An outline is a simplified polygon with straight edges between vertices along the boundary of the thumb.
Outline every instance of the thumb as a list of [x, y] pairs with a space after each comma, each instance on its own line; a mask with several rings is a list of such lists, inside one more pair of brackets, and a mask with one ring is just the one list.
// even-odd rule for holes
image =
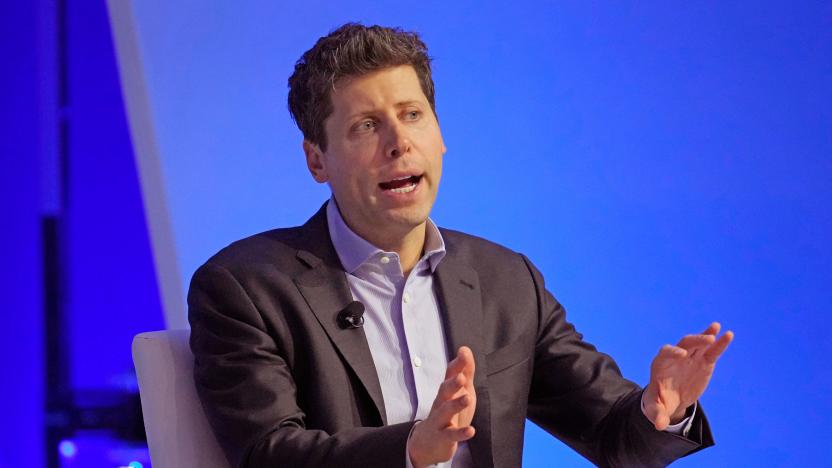
[[[644, 400], [643, 413], [654, 426], [658, 430], [664, 430], [669, 425], [670, 419], [664, 404], [649, 397]], [[644, 394], [646, 398], [648, 395]]]
[[654, 420], [654, 426], [656, 429], [661, 431], [667, 428], [670, 422], [670, 419], [665, 408], [662, 406], [657, 405], [657, 412], [656, 416]]

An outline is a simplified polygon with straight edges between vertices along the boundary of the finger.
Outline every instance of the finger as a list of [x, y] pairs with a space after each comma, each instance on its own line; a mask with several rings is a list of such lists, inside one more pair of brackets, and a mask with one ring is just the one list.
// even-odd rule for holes
[[719, 331], [720, 331], [721, 325], [719, 322], [712, 322], [706, 329], [703, 333], [703, 334], [712, 335], [718, 335]]
[[456, 357], [450, 361], [446, 369], [445, 379], [447, 379], [454, 375], [462, 372], [466, 365], [464, 357], [460, 355], [460, 351], [458, 351]]
[[711, 347], [706, 350], [704, 357], [707, 362], [714, 363], [723, 353], [727, 348], [729, 344], [733, 341], [734, 336], [733, 332], [729, 330], [724, 333]]
[[465, 375], [469, 383], [473, 381], [475, 369], [475, 362], [472, 350], [466, 346], [461, 346], [458, 350], [457, 358], [462, 361], [463, 367], [462, 371]]
[[432, 411], [428, 418], [432, 420], [434, 426], [441, 429], [448, 427], [451, 423], [453, 417], [472, 403], [470, 396], [468, 394], [464, 394], [459, 397], [449, 401], [445, 401]]
[[714, 335], [706, 334], [702, 334], [700, 335], [688, 335], [684, 337], [678, 342], [677, 347], [679, 347], [690, 351], [701, 348], [707, 347], [714, 343], [716, 339]]
[[453, 399], [456, 395], [464, 386], [466, 382], [466, 378], [463, 373], [459, 373], [444, 381], [443, 381], [439, 388], [435, 401], [444, 402]]
[[664, 369], [674, 365], [677, 360], [687, 357], [688, 353], [685, 349], [676, 347], [668, 344], [661, 348], [651, 364], [651, 372], [655, 373], [660, 372]]
[[672, 358], [683, 358], [687, 356], [688, 352], [686, 349], [668, 344], [665, 344], [659, 351], [657, 357]]
[[450, 440], [455, 442], [459, 442], [471, 439], [475, 435], [476, 431], [473, 426], [468, 426], [461, 428], [446, 428], [441, 431], [442, 435]]

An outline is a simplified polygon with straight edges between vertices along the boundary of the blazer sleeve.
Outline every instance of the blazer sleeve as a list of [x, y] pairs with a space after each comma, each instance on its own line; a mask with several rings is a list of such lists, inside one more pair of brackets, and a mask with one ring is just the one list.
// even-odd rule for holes
[[192, 280], [188, 296], [191, 346], [195, 358], [194, 377], [197, 391], [208, 419], [231, 464], [237, 467], [306, 467], [333, 466], [358, 468], [404, 466], [406, 441], [413, 422], [381, 427], [355, 427], [332, 434], [306, 427], [304, 413], [297, 403], [297, 389], [292, 373], [281, 351], [287, 348], [281, 337], [289, 337], [288, 330], [270, 330], [244, 288], [226, 267], [209, 263], [198, 269]]
[[560, 439], [598, 466], [623, 467], [641, 467], [666, 466], [674, 460], [714, 444], [701, 404], [687, 437], [656, 430], [642, 412], [640, 406], [642, 390], [639, 386], [623, 378], [619, 369], [611, 357], [598, 351], [582, 337], [566, 319], [563, 307], [545, 288], [542, 276], [527, 258], [523, 257], [534, 281], [538, 301], [539, 325], [534, 357], [534, 367], [529, 398], [528, 417], [548, 432]]

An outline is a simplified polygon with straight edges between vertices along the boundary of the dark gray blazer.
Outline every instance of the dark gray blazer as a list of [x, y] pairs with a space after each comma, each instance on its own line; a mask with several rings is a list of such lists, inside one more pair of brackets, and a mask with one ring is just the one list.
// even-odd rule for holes
[[[404, 466], [406, 439], [413, 423], [387, 425], [381, 389], [363, 329], [339, 329], [336, 316], [352, 299], [345, 274], [329, 237], [323, 208], [302, 227], [269, 231], [234, 243], [207, 261], [193, 276], [188, 298], [197, 391], [216, 434], [234, 467], [334, 466], [367, 468]], [[527, 417], [599, 466], [661, 466], [713, 443], [705, 416], [699, 410], [688, 438], [656, 431], [640, 411], [641, 388], [622, 377], [614, 361], [585, 341], [566, 320], [563, 308], [545, 288], [540, 274], [526, 257], [482, 239], [449, 230], [441, 230], [448, 252], [435, 271], [435, 282], [449, 350], [468, 345], [475, 355], [477, 404], [473, 425], [478, 431], [469, 444], [475, 467], [516, 467], [521, 465], [524, 423]]]

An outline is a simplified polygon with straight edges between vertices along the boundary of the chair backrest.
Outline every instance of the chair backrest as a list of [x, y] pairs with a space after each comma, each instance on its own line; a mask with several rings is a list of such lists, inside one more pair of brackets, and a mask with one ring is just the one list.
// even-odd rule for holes
[[221, 449], [209, 425], [197, 395], [193, 379], [193, 357], [188, 344], [190, 330], [171, 330], [142, 333], [134, 338], [132, 348], [133, 359], [137, 373], [145, 427], [152, 464], [156, 468], [230, 468], [230, 464]]

